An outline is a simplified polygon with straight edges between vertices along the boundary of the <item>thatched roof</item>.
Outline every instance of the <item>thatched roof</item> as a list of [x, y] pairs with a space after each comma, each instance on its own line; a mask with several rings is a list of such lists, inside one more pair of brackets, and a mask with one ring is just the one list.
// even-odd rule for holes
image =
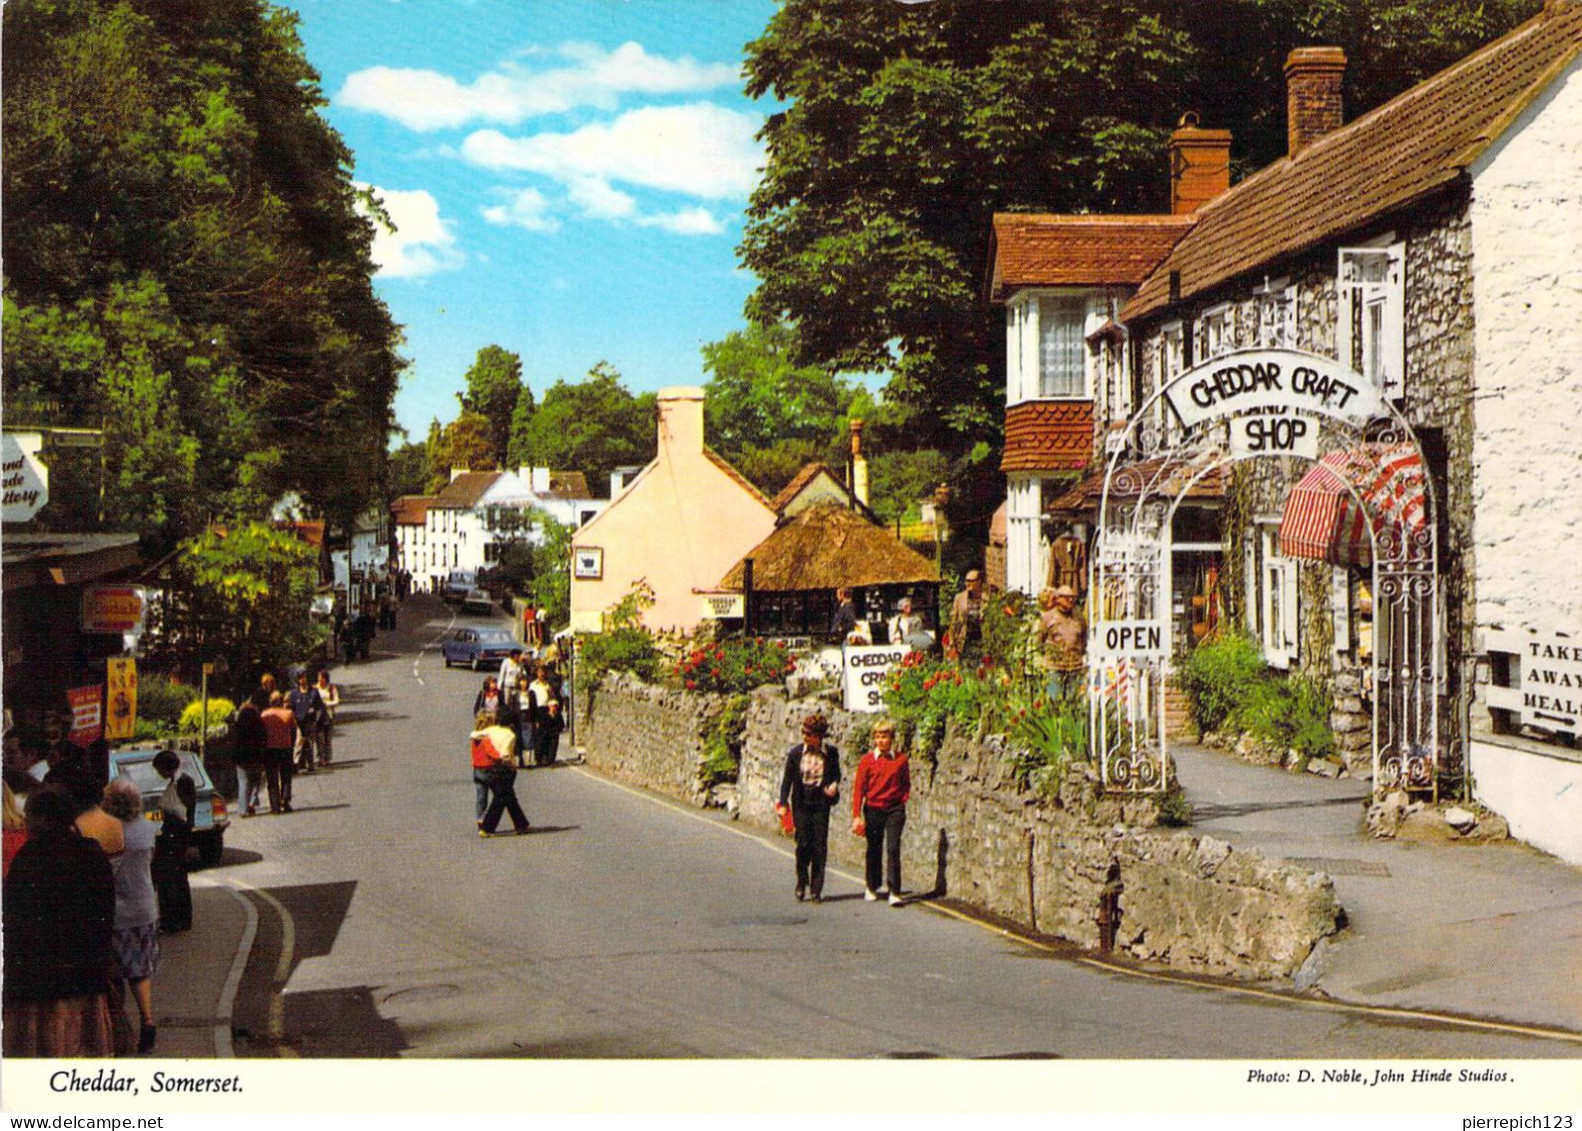
[[[933, 563], [899, 541], [892, 532], [841, 506], [823, 505], [812, 507], [779, 527], [745, 556], [754, 560], [754, 590], [787, 592], [884, 585], [938, 583], [940, 579]], [[743, 589], [743, 565], [739, 562], [723, 577], [719, 588], [729, 591]]]

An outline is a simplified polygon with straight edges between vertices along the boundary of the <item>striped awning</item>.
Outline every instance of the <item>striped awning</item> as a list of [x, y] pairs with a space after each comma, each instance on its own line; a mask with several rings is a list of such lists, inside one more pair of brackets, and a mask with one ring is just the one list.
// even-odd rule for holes
[[1426, 522], [1425, 480], [1421, 458], [1412, 444], [1368, 445], [1327, 455], [1304, 476], [1287, 498], [1280, 530], [1280, 552], [1286, 556], [1341, 565], [1371, 565], [1373, 537], [1393, 532], [1402, 537], [1423, 528]]

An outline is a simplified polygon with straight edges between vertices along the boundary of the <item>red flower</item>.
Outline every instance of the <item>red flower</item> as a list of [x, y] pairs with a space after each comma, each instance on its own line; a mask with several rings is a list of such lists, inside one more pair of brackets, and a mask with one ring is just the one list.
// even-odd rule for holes
[[712, 668], [710, 673], [712, 677], [717, 678], [721, 676], [721, 669], [717, 668]]
[[697, 685], [695, 680], [686, 680], [686, 688], [689, 690], [696, 690]]

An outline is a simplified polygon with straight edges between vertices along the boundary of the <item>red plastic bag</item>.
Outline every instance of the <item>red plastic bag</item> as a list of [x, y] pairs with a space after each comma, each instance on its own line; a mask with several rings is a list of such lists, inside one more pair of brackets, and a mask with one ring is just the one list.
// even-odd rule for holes
[[776, 808], [779, 814], [781, 822], [781, 829], [784, 835], [793, 835], [795, 830], [794, 817], [791, 809], [787, 806], [780, 806]]

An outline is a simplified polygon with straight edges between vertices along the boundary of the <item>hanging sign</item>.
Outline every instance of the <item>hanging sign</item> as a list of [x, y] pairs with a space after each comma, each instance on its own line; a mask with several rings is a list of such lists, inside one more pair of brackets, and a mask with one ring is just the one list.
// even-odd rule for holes
[[48, 469], [36, 458], [43, 445], [42, 433], [8, 433], [4, 434], [0, 452], [0, 488], [3, 492], [3, 521], [9, 523], [28, 522], [48, 501]]
[[1091, 629], [1091, 647], [1096, 654], [1107, 656], [1147, 657], [1163, 657], [1165, 632], [1162, 622], [1150, 620], [1095, 621]]
[[702, 619], [742, 619], [745, 615], [745, 594], [712, 594], [702, 597]]
[[137, 711], [137, 693], [138, 679], [135, 659], [128, 657], [107, 659], [105, 738], [109, 740], [130, 739], [134, 734]]
[[87, 746], [103, 736], [102, 713], [101, 703], [104, 689], [102, 685], [94, 685], [86, 687], [70, 688], [66, 693], [72, 716], [72, 726], [66, 738], [78, 746]]
[[137, 586], [89, 585], [83, 591], [81, 613], [81, 631], [90, 634], [124, 634], [136, 632], [144, 617], [144, 591]]
[[1246, 350], [1224, 355], [1180, 375], [1169, 384], [1162, 394], [1186, 429], [1208, 421], [1250, 413], [1286, 414], [1300, 412], [1360, 425], [1383, 413], [1384, 407], [1377, 388], [1363, 376], [1336, 361], [1300, 351], [1278, 350]]
[[908, 645], [848, 645], [843, 650], [842, 664], [843, 706], [848, 711], [876, 712], [882, 710], [889, 670], [912, 650]]

